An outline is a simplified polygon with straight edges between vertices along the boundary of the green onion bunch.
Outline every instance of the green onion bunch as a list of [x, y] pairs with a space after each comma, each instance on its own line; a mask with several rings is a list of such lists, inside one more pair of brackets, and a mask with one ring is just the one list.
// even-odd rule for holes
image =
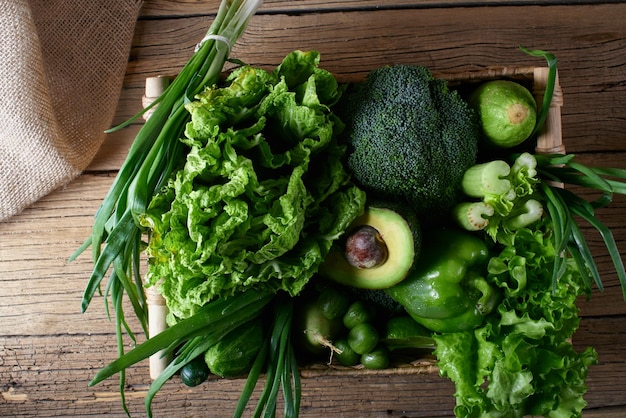
[[[621, 256], [612, 232], [596, 215], [596, 209], [606, 207], [612, 202], [614, 194], [626, 194], [626, 169], [599, 167], [590, 167], [575, 161], [575, 154], [557, 154], [547, 155], [535, 154], [537, 169], [540, 178], [539, 191], [543, 195], [547, 211], [554, 225], [555, 247], [559, 256], [555, 258], [551, 289], [555, 293], [559, 278], [564, 272], [568, 254], [576, 262], [585, 280], [587, 295], [592, 291], [592, 282], [602, 291], [604, 287], [596, 263], [581, 228], [581, 219], [595, 229], [601, 236], [613, 263], [621, 286], [624, 299], [626, 300], [626, 273]], [[546, 119], [555, 89], [558, 62], [554, 54], [540, 50], [530, 50], [524, 47], [519, 48], [529, 55], [545, 59], [549, 69], [542, 105], [533, 135], [538, 134]], [[590, 202], [563, 186], [568, 185], [581, 187], [601, 192], [601, 196]]]
[[[137, 361], [124, 356], [123, 332], [126, 331], [132, 340], [136, 340], [123, 312], [123, 300], [125, 294], [145, 334], [148, 334], [148, 311], [140, 269], [140, 257], [145, 246], [142, 237], [144, 233], [140, 220], [152, 198], [160, 189], [184, 159], [185, 152], [184, 145], [179, 141], [190, 118], [184, 106], [206, 87], [215, 84], [218, 80], [230, 53], [230, 49], [243, 33], [250, 19], [261, 5], [263, 0], [222, 0], [215, 18], [206, 35], [198, 45], [193, 55], [170, 85], [154, 103], [107, 133], [126, 127], [153, 107], [154, 112], [141, 128], [129, 149], [128, 154], [113, 183], [96, 213], [91, 234], [70, 258], [71, 262], [91, 246], [94, 267], [84, 291], [81, 308], [85, 312], [97, 291], [102, 293], [102, 280], [110, 273], [103, 293], [107, 315], [111, 317], [108, 300], [113, 305], [119, 360], [97, 376], [114, 374], [105, 371], [117, 367], [120, 374], [120, 386], [124, 408], [123, 390], [125, 382], [124, 369]], [[144, 349], [160, 345], [159, 341], [171, 337], [175, 331], [170, 331]], [[198, 347], [187, 346], [183, 359], [198, 351]], [[224, 311], [226, 318], [238, 315], [231, 311]], [[143, 353], [134, 353], [140, 357]]]
[[[215, 19], [201, 44], [177, 77], [153, 104], [111, 131], [125, 127], [152, 107], [157, 106], [153, 113], [139, 131], [120, 170], [97, 212], [91, 234], [81, 247], [69, 259], [74, 259], [91, 245], [94, 268], [84, 291], [81, 310], [85, 312], [107, 273], [112, 267], [105, 294], [117, 299], [116, 292], [126, 292], [135, 312], [145, 331], [147, 327], [147, 309], [139, 267], [139, 260], [143, 245], [140, 221], [152, 197], [157, 193], [179, 164], [184, 152], [180, 139], [190, 115], [183, 106], [206, 87], [217, 82], [230, 52], [230, 48], [243, 32], [248, 22], [262, 2], [258, 0], [223, 0]], [[116, 306], [116, 314], [122, 314], [121, 307]]]
[[[617, 168], [589, 167], [574, 161], [575, 154], [556, 154], [552, 155], [536, 155], [538, 173], [544, 181], [540, 182], [541, 191], [545, 198], [547, 211], [553, 222], [556, 248], [560, 256], [555, 258], [555, 265], [553, 271], [552, 290], [555, 291], [560, 276], [565, 268], [566, 259], [565, 255], [569, 254], [577, 264], [586, 281], [587, 295], [591, 294], [592, 280], [599, 289], [603, 291], [603, 284], [595, 260], [580, 226], [580, 220], [584, 221], [600, 234], [613, 263], [622, 288], [623, 296], [626, 301], [626, 273], [622, 259], [612, 232], [596, 215], [596, 209], [605, 207], [612, 202], [614, 193], [626, 194], [626, 170]], [[601, 196], [591, 202], [560, 185], [578, 186], [601, 192]]]

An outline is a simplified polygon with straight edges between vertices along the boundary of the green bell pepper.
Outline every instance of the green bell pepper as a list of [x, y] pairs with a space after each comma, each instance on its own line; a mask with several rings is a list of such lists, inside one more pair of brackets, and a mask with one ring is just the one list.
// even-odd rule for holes
[[430, 330], [437, 332], [454, 332], [472, 329], [482, 324], [484, 317], [494, 309], [500, 298], [498, 290], [489, 284], [484, 277], [489, 259], [489, 251], [484, 241], [469, 232], [451, 229], [440, 229], [432, 232], [423, 244], [423, 252], [412, 273], [401, 282], [387, 289], [387, 293], [403, 307], [411, 317]]

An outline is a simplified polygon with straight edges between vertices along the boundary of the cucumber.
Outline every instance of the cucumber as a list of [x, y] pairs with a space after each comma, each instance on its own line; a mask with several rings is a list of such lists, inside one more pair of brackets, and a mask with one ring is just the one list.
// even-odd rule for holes
[[205, 361], [201, 355], [188, 363], [180, 369], [180, 379], [186, 386], [190, 387], [194, 387], [199, 385], [208, 379], [210, 372], [208, 367]]
[[210, 347], [205, 354], [204, 359], [210, 370], [213, 374], [223, 377], [229, 378], [241, 376], [245, 374], [249, 371], [256, 356], [264, 340], [264, 330], [260, 318], [242, 324], [227, 334], [216, 344]]

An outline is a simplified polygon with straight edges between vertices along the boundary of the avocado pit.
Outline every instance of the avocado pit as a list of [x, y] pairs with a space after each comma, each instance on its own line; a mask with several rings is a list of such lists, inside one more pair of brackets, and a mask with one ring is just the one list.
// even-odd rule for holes
[[388, 248], [379, 231], [370, 225], [362, 225], [354, 230], [347, 238], [345, 243], [344, 254], [347, 262], [351, 265], [358, 268], [363, 269], [371, 268], [382, 264], [387, 260], [388, 254]]

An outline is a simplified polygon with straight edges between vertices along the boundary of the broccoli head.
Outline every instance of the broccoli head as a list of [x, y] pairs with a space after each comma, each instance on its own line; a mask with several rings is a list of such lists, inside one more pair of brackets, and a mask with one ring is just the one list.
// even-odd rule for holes
[[346, 93], [337, 112], [345, 124], [344, 133], [348, 147], [347, 164], [357, 182], [365, 191], [383, 199], [404, 200], [421, 214], [439, 214], [452, 208], [459, 198], [461, 182], [464, 172], [476, 162], [479, 136], [479, 121], [474, 112], [457, 92], [449, 88], [445, 80], [435, 78], [426, 67], [412, 65], [397, 65], [378, 68], [370, 72], [363, 83], [355, 84]]

